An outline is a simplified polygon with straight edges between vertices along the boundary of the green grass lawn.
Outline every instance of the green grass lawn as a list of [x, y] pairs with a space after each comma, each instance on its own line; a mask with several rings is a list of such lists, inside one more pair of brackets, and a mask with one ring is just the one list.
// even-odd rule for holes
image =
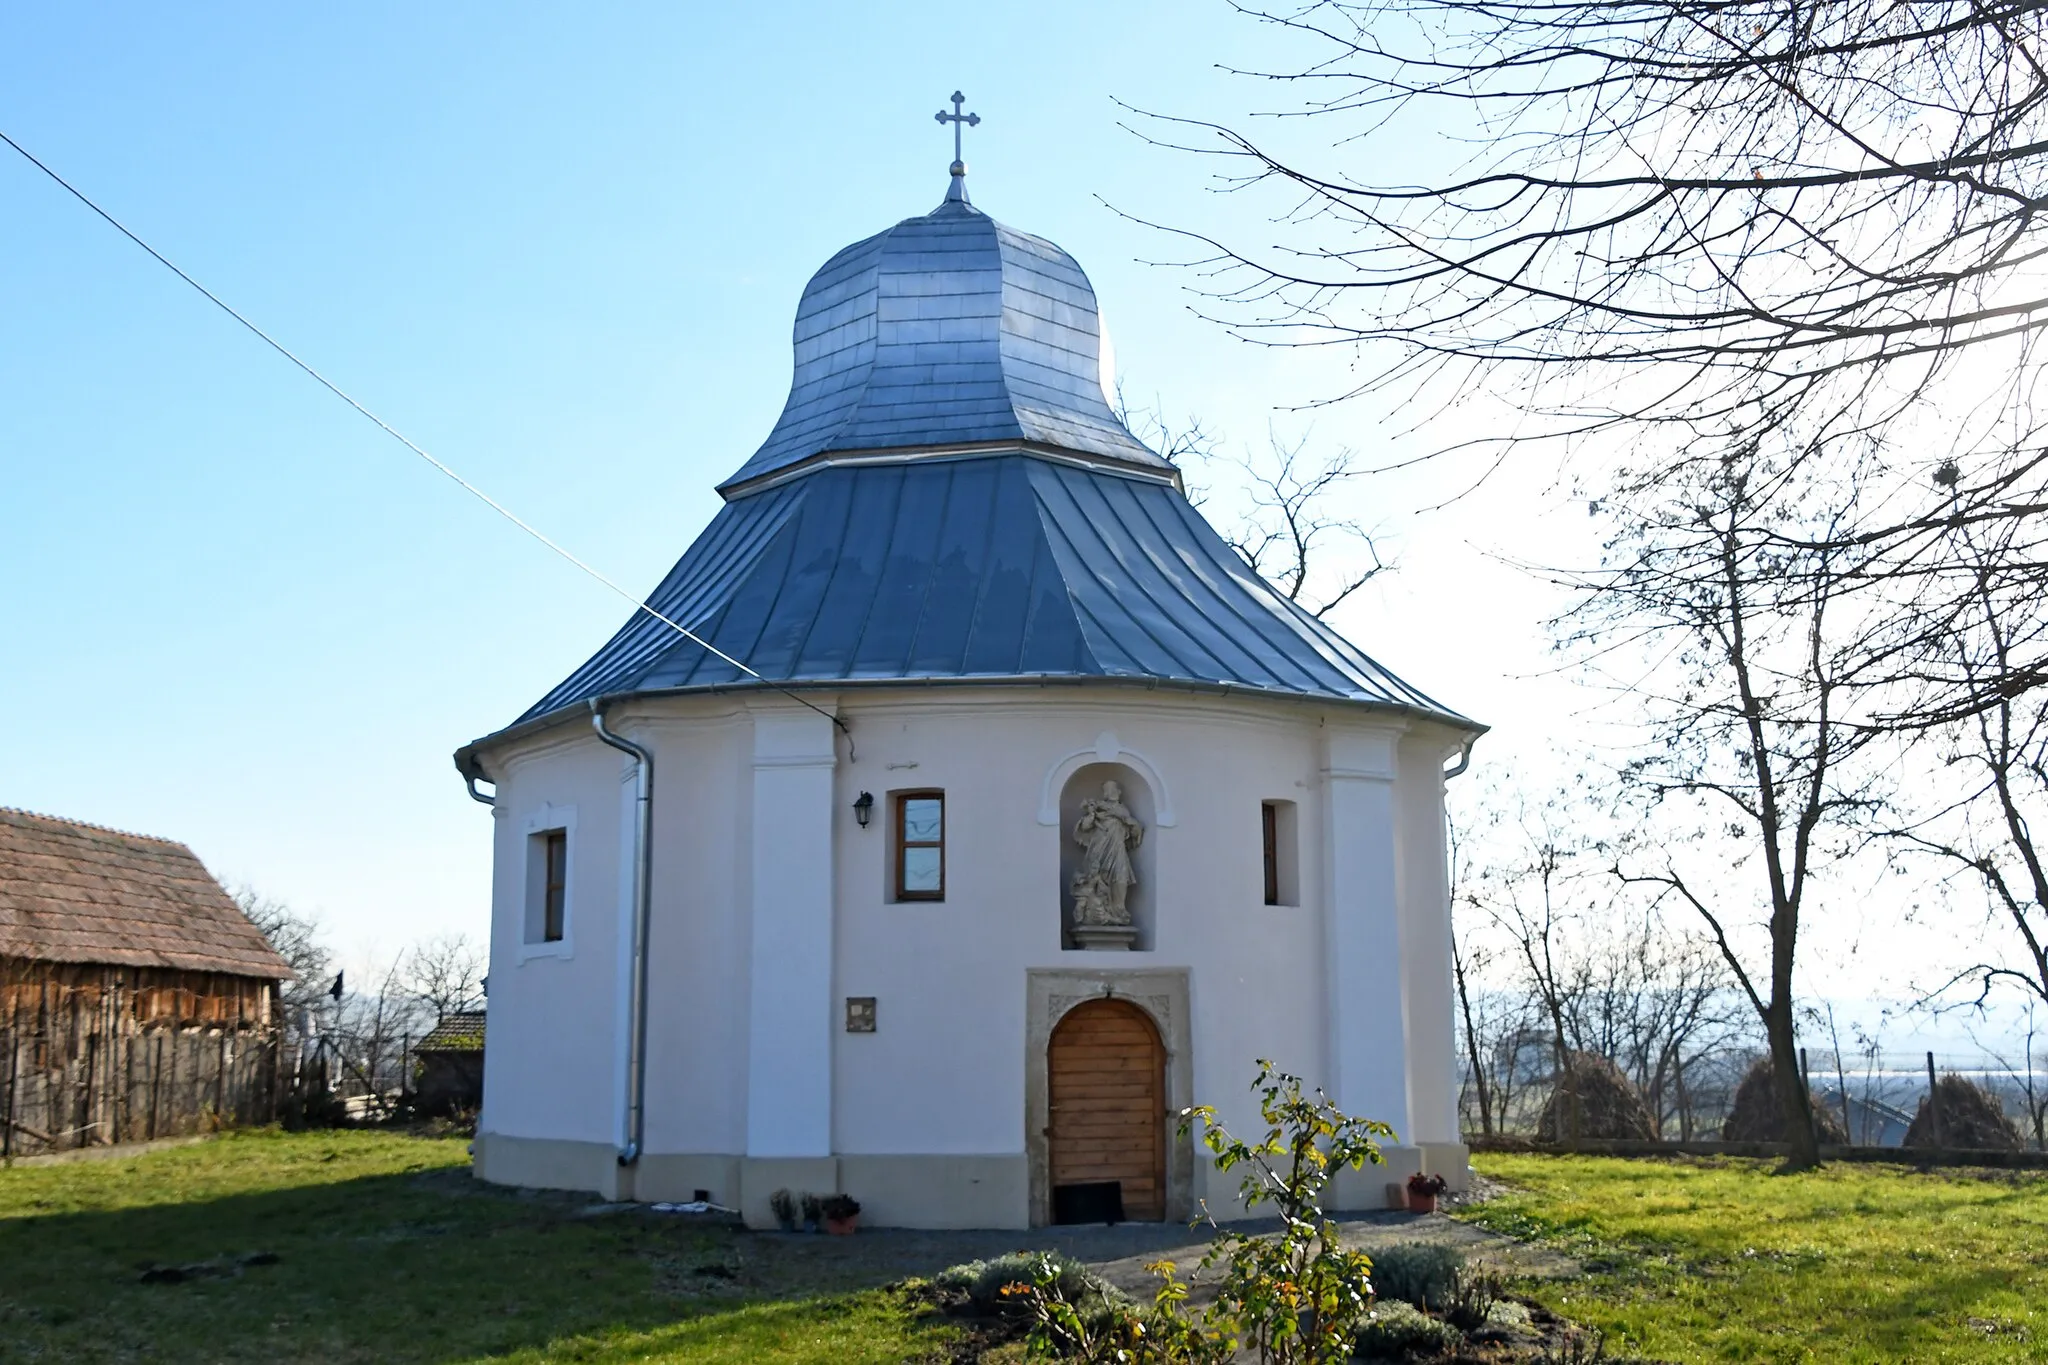
[[[847, 1278], [846, 1258], [806, 1257], [803, 1247], [645, 1212], [589, 1213], [589, 1197], [504, 1191], [469, 1179], [463, 1142], [373, 1132], [249, 1133], [124, 1159], [0, 1170], [0, 1361], [324, 1361], [619, 1360], [885, 1362], [948, 1357], [954, 1329], [919, 1316], [902, 1297]], [[1587, 1268], [1583, 1278], [1538, 1283], [1533, 1291], [1559, 1314], [1603, 1328], [1614, 1350], [1674, 1361], [1956, 1362], [2048, 1360], [2048, 1174], [1920, 1174], [1899, 1168], [1841, 1165], [1810, 1175], [1778, 1178], [1762, 1163], [1487, 1155], [1477, 1164], [1510, 1192], [1459, 1216], [1567, 1251]], [[145, 1267], [200, 1265], [181, 1283], [144, 1283]]]
[[[740, 1237], [673, 1217], [633, 1212], [584, 1216], [589, 1197], [520, 1194], [471, 1181], [463, 1142], [373, 1132], [257, 1133], [124, 1159], [0, 1170], [0, 1361], [314, 1361], [623, 1360], [897, 1362], [941, 1349], [947, 1330], [916, 1320], [896, 1296], [877, 1291], [820, 1293], [812, 1286], [779, 1284], [751, 1258], [746, 1274], [731, 1278]], [[205, 1273], [178, 1283], [143, 1283], [145, 1266], [210, 1263]], [[276, 1261], [242, 1264], [259, 1252]]]
[[1582, 1260], [1587, 1277], [1541, 1285], [1535, 1292], [1554, 1311], [1607, 1332], [1610, 1349], [1681, 1362], [1991, 1362], [2048, 1360], [2048, 1175], [2038, 1172], [1919, 1173], [1903, 1168], [1842, 1164], [1797, 1176], [1777, 1176], [1761, 1162], [1485, 1155], [1474, 1160], [1479, 1171], [1511, 1186], [1511, 1192], [1458, 1215], [1500, 1232], [1550, 1242]]

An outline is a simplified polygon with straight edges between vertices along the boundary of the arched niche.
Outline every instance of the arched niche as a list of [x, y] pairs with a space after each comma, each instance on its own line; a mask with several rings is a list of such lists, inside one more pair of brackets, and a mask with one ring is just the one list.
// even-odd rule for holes
[[1096, 736], [1092, 746], [1065, 755], [1051, 765], [1043, 779], [1039, 823], [1048, 826], [1060, 823], [1059, 798], [1066, 784], [1078, 768], [1088, 764], [1121, 762], [1142, 774], [1150, 787], [1155, 807], [1154, 813], [1157, 828], [1172, 828], [1177, 822], [1170, 791], [1158, 769], [1142, 754], [1124, 747], [1114, 731], [1103, 731]]
[[1156, 944], [1156, 831], [1159, 825], [1157, 807], [1151, 785], [1138, 769], [1126, 763], [1096, 761], [1079, 765], [1070, 772], [1060, 790], [1057, 809], [1060, 834], [1059, 899], [1062, 948], [1075, 949], [1073, 882], [1083, 862], [1084, 850], [1074, 836], [1085, 800], [1102, 796], [1105, 784], [1115, 782], [1121, 789], [1122, 801], [1145, 831], [1132, 859], [1135, 878], [1126, 902], [1136, 934], [1130, 946], [1133, 951], [1150, 951]]

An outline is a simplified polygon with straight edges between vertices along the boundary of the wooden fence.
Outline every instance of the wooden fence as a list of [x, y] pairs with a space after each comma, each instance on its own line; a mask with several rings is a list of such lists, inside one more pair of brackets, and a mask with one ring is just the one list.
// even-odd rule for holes
[[269, 982], [143, 969], [13, 962], [0, 975], [0, 1157], [193, 1133], [274, 1120], [287, 1077]]

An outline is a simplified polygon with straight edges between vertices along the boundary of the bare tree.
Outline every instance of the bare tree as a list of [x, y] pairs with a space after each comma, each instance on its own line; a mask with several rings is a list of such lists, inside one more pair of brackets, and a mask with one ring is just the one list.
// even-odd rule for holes
[[[1219, 534], [1253, 571], [1298, 605], [1321, 619], [1386, 569], [1372, 533], [1359, 520], [1335, 508], [1334, 497], [1365, 472], [1357, 452], [1342, 445], [1312, 456], [1308, 434], [1290, 441], [1270, 430], [1265, 450], [1245, 455], [1225, 454], [1223, 441], [1194, 415], [1181, 424], [1167, 420], [1159, 407], [1135, 407], [1119, 385], [1115, 399], [1118, 418], [1183, 471], [1228, 469], [1240, 501], [1232, 518], [1217, 527]], [[1214, 502], [1215, 489], [1190, 485], [1190, 497], [1199, 505]]]
[[[1464, 902], [1481, 915], [1510, 944], [1520, 982], [1545, 1023], [1554, 1076], [1563, 1087], [1575, 1053], [1586, 1050], [1580, 1002], [1589, 983], [1585, 959], [1569, 948], [1575, 930], [1584, 920], [1590, 875], [1600, 876], [1599, 848], [1573, 817], [1571, 799], [1560, 794], [1532, 802], [1525, 794], [1515, 793], [1512, 812], [1496, 809], [1491, 818], [1495, 855], [1462, 881]], [[1573, 1101], [1566, 1111], [1566, 1136], [1578, 1137], [1579, 1119], [1576, 1089], [1565, 1087]]]
[[[1467, 1078], [1476, 1095], [1482, 1136], [1490, 1138], [1495, 1135], [1494, 1103], [1497, 1089], [1489, 1072], [1487, 1047], [1483, 1045], [1473, 1005], [1471, 983], [1467, 968], [1468, 957], [1453, 937], [1454, 979], [1462, 1025]], [[1473, 965], [1475, 972], [1484, 970], [1490, 960], [1483, 950]], [[1462, 1093], [1459, 1108], [1464, 1109]]]
[[1970, 1032], [1971, 1040], [1984, 1055], [2006, 1073], [2007, 1085], [2022, 1107], [2025, 1124], [2037, 1149], [2048, 1150], [2048, 1086], [2044, 1086], [2039, 1067], [2043, 1064], [2039, 1004], [2030, 998], [2026, 1002], [2017, 1049], [1982, 1039], [1973, 1028]]
[[450, 1014], [483, 1008], [483, 978], [488, 964], [486, 951], [464, 934], [443, 934], [416, 944], [403, 958], [403, 989], [423, 1005], [437, 1022]]
[[1949, 799], [1888, 831], [1899, 844], [1945, 863], [1985, 898], [1990, 914], [2010, 927], [2012, 952], [1989, 952], [1936, 989], [1936, 996], [1969, 979], [1977, 982], [1979, 1003], [1999, 984], [2013, 985], [2048, 1006], [2048, 851], [2033, 832], [2048, 815], [2048, 692], [2039, 688], [2048, 644], [2048, 595], [2044, 595], [2038, 547], [2020, 545], [2023, 527], [2016, 521], [1956, 525], [1948, 534], [1953, 572], [1933, 580], [1944, 590], [1916, 603], [1921, 624], [1902, 672], [1910, 690], [1890, 722], [1933, 745], [1940, 763], [1936, 777], [1950, 779]]
[[335, 972], [334, 958], [323, 937], [323, 927], [316, 915], [298, 910], [282, 900], [265, 895], [253, 887], [242, 883], [233, 888], [230, 895], [285, 961], [292, 975], [280, 984], [280, 1001], [286, 1038], [295, 1050], [306, 1044], [313, 1023], [310, 1014], [324, 1003]]
[[344, 993], [326, 1013], [324, 1039], [338, 1075], [380, 1115], [394, 1111], [394, 1096], [404, 1090], [408, 1080], [403, 1071], [408, 1042], [431, 1026], [420, 998], [410, 987], [405, 968], [411, 953], [402, 952], [368, 971], [365, 985]]
[[[1792, 1145], [1790, 1166], [1814, 1166], [1819, 1155], [1796, 1043], [1797, 951], [1816, 876], [1851, 855], [1882, 792], [1866, 754], [1880, 732], [1856, 711], [1869, 676], [1890, 658], [1857, 598], [1862, 562], [1836, 542], [1858, 510], [1855, 456], [1828, 461], [1807, 450], [1777, 458], [1746, 442], [1686, 480], [1639, 491], [1620, 505], [1607, 567], [1591, 582], [1568, 637], [1575, 645], [1646, 664], [1622, 694], [1645, 718], [1645, 746], [1621, 773], [1625, 786], [1664, 838], [1640, 842], [1617, 863], [1621, 878], [1697, 912], [1766, 1035]], [[1746, 947], [1746, 927], [1760, 919], [1767, 947], [1760, 960]]]
[[1694, 936], [1675, 933], [1655, 913], [1645, 913], [1633, 924], [1617, 919], [1598, 936], [1589, 951], [1591, 984], [1579, 1004], [1586, 1021], [1580, 1030], [1589, 1048], [1611, 1059], [1636, 1085], [1661, 1131], [1675, 1122], [1680, 1140], [1690, 1140], [1699, 1124], [1697, 1077], [1701, 1066], [1744, 1046], [1753, 1037], [1740, 1004], [1731, 997], [1730, 975], [1715, 949]]
[[[1195, 231], [1216, 316], [1253, 341], [1358, 346], [1369, 387], [1447, 370], [1465, 387], [1479, 374], [1576, 432], [1621, 424], [1647, 433], [1708, 423], [1762, 437], [1766, 424], [1839, 419], [1864, 432], [1923, 411], [1938, 378], [2004, 374], [2019, 359], [2030, 378], [2005, 385], [2004, 414], [2020, 412], [2034, 366], [2025, 345], [2048, 319], [2041, 263], [2048, 251], [2040, 185], [2048, 160], [2048, 9], [2036, 0], [1907, 0], [1879, 5], [1740, 0], [1314, 0], [1285, 10], [1239, 9], [1286, 32], [1308, 56], [1296, 69], [1247, 72], [1300, 99], [1274, 109], [1271, 138], [1200, 119], [1167, 119], [1165, 138], [1210, 156], [1231, 189], [1277, 191], [1275, 228], [1256, 249]], [[1428, 183], [1390, 183], [1377, 176], [1389, 138], [1465, 149]], [[1979, 422], [1973, 430], [2001, 454], [2028, 448], [2031, 426]], [[1961, 455], [1963, 422], [1952, 412], [1938, 450]], [[1539, 390], [1546, 373], [1588, 381]]]
[[[1550, 1054], [1553, 1077], [1562, 1080], [1577, 1055], [1598, 1055], [1614, 1063], [1639, 1090], [1660, 1131], [1673, 1122], [1687, 1138], [1697, 1125], [1697, 1076], [1754, 1037], [1719, 953], [1696, 936], [1678, 933], [1614, 874], [1614, 862], [1626, 842], [1613, 835], [1604, 801], [1577, 787], [1538, 800], [1521, 791], [1488, 791], [1487, 837], [1459, 850], [1458, 908], [1478, 912], [1453, 967], [1470, 1055], [1483, 1059], [1488, 1048], [1509, 1057], [1535, 1033]], [[1490, 1092], [1514, 1072], [1504, 1064], [1480, 1072]], [[1491, 990], [1476, 989], [1472, 976], [1492, 976]], [[1579, 1118], [1568, 1108], [1563, 1115], [1568, 1134]], [[1492, 1117], [1502, 1122], [1508, 1106], [1495, 1102]], [[1497, 953], [1481, 937], [1484, 930], [1505, 949]]]
[[[1355, 451], [1340, 446], [1318, 458], [1306, 457], [1307, 435], [1290, 443], [1270, 432], [1268, 451], [1257, 457], [1237, 460], [1250, 506], [1234, 525], [1223, 532], [1224, 538], [1255, 572], [1275, 585], [1283, 594], [1321, 619], [1382, 572], [1385, 568], [1372, 535], [1356, 520], [1329, 510], [1330, 495], [1363, 472]], [[1364, 563], [1327, 572], [1333, 547], [1346, 542]]]
[[[1506, 1101], [1512, 1097], [1512, 1047], [1504, 1048], [1498, 1008], [1490, 1008], [1484, 994], [1475, 1002], [1474, 978], [1484, 978], [1493, 964], [1493, 953], [1483, 945], [1469, 950], [1454, 930], [1458, 907], [1466, 902], [1464, 880], [1469, 870], [1459, 824], [1450, 819], [1447, 823], [1449, 876], [1454, 923], [1453, 944], [1454, 982], [1462, 1028], [1465, 1057], [1465, 1081], [1461, 1084], [1460, 1113], [1466, 1112], [1464, 1091], [1469, 1088], [1476, 1093], [1481, 1135], [1490, 1138], [1496, 1134], [1496, 1122], [1506, 1123]], [[1507, 1062], [1505, 1079], [1501, 1076], [1503, 1053]], [[1507, 1032], [1519, 1032], [1520, 1019]]]

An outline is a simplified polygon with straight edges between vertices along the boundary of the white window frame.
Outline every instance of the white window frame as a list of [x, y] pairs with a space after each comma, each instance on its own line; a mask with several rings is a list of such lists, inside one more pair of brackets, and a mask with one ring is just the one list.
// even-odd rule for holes
[[[516, 962], [522, 964], [536, 958], [571, 959], [574, 955], [574, 931], [576, 919], [577, 808], [545, 804], [523, 818], [520, 827], [522, 877]], [[562, 937], [556, 940], [544, 940], [545, 924], [546, 872], [545, 840], [538, 837], [557, 830], [565, 833], [563, 878]]]

